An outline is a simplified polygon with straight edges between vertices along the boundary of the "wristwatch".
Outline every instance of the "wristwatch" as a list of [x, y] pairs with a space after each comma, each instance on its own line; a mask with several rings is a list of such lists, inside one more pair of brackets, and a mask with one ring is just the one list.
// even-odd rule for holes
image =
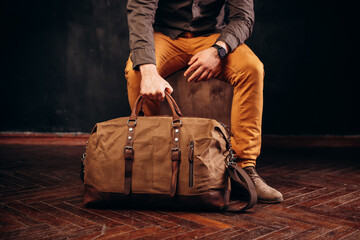
[[217, 48], [218, 54], [218, 56], [221, 58], [219, 59], [223, 59], [227, 54], [225, 48], [222, 47], [216, 44], [212, 45], [212, 48], [213, 46], [216, 50]]

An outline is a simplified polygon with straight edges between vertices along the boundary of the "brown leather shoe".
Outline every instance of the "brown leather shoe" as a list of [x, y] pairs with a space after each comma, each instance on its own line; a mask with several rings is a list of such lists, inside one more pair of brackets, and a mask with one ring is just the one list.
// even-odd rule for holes
[[265, 181], [259, 176], [254, 167], [247, 167], [245, 168], [244, 169], [246, 173], [247, 173], [254, 183], [258, 196], [258, 202], [269, 203], [279, 203], [283, 201], [283, 197], [281, 193], [275, 189], [267, 185]]

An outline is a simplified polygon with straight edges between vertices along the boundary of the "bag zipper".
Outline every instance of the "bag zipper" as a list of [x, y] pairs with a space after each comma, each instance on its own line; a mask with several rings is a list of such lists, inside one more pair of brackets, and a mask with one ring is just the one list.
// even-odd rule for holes
[[82, 181], [83, 183], [84, 181], [85, 167], [86, 157], [86, 153], [88, 142], [87, 140], [86, 144], [85, 151], [81, 157], [81, 167], [80, 174], [80, 178]]
[[189, 150], [189, 154], [188, 158], [189, 162], [189, 187], [193, 187], [193, 168], [194, 152], [194, 143], [192, 140], [190, 143]]

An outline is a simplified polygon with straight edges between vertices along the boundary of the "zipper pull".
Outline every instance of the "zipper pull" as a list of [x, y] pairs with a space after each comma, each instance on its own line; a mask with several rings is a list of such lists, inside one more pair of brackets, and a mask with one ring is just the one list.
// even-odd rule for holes
[[189, 151], [188, 159], [189, 161], [189, 187], [192, 188], [193, 186], [193, 177], [194, 179], [193, 172], [194, 155], [194, 141], [192, 141], [190, 142]]
[[192, 141], [190, 142], [189, 153], [188, 160], [191, 162], [193, 162], [194, 156], [194, 142]]

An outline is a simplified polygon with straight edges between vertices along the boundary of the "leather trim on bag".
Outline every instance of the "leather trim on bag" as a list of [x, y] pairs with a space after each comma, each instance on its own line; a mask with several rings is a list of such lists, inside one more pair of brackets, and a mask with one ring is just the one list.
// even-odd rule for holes
[[150, 194], [132, 193], [130, 199], [127, 195], [120, 193], [112, 193], [100, 192], [91, 186], [84, 185], [85, 190], [84, 201], [85, 207], [100, 208], [108, 207], [119, 208], [133, 208], [137, 209], [141, 208], [162, 209], [206, 209], [219, 210], [228, 204], [230, 193], [230, 189], [211, 190], [201, 194], [184, 196], [185, 195], [176, 195], [175, 197], [171, 197], [167, 194]]
[[125, 172], [124, 191], [126, 195], [129, 195], [131, 192], [132, 172], [132, 168], [134, 156], [134, 151], [133, 147], [135, 128], [137, 123], [137, 119], [133, 120], [129, 119], [127, 122], [128, 128], [128, 132], [127, 136], [126, 145], [124, 149], [125, 168]]
[[180, 118], [179, 121], [174, 121], [172, 122], [173, 128], [173, 137], [174, 135], [173, 144], [173, 148], [171, 152], [172, 169], [172, 173], [170, 191], [170, 195], [171, 197], [175, 196], [177, 187], [179, 170], [180, 166], [181, 157], [180, 144], [180, 129], [182, 124]]

